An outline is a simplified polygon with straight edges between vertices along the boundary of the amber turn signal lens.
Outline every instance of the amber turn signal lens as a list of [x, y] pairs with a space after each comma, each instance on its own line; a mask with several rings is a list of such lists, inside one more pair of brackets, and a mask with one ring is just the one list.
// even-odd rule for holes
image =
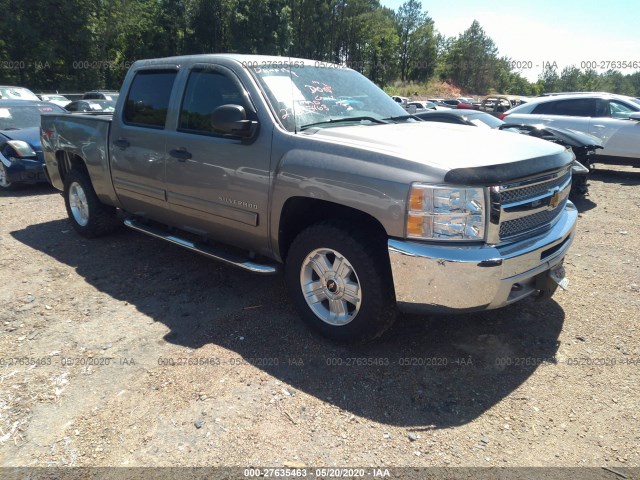
[[423, 190], [415, 188], [411, 190], [409, 202], [410, 204], [410, 210], [415, 211], [423, 211], [424, 201]]

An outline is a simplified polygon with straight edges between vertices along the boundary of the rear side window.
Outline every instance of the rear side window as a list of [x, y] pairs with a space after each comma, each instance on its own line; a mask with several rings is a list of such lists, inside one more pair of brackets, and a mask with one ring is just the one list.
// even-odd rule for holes
[[251, 119], [250, 111], [248, 109], [242, 92], [231, 78], [221, 72], [203, 69], [205, 70], [195, 70], [190, 73], [183, 100], [179, 123], [179, 130], [191, 133], [215, 135], [219, 132], [213, 130], [211, 122], [211, 114], [217, 108], [223, 105], [234, 104], [243, 106], [247, 112], [247, 116]]
[[532, 114], [566, 115], [565, 116], [592, 117], [596, 116], [596, 100], [591, 98], [576, 99], [546, 102], [539, 105], [533, 110]]
[[125, 105], [124, 118], [125, 123], [154, 128], [164, 128], [172, 89], [177, 74], [176, 70], [150, 70], [137, 73], [132, 82]]

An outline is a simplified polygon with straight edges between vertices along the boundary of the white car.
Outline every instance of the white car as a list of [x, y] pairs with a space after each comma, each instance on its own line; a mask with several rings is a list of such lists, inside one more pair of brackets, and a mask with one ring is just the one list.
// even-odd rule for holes
[[565, 128], [586, 132], [598, 137], [603, 143], [603, 149], [597, 151], [595, 162], [638, 165], [640, 158], [640, 100], [633, 97], [603, 93], [587, 93], [583, 94], [568, 94], [540, 97], [533, 99], [527, 103], [511, 109], [498, 117], [510, 124], [542, 124], [546, 126]]
[[72, 101], [62, 95], [56, 94], [42, 94], [40, 96], [43, 101], [47, 101], [48, 102], [53, 103], [64, 108], [64, 107], [70, 103]]
[[28, 89], [23, 87], [11, 86], [0, 86], [0, 99], [23, 100], [28, 100], [41, 101], [33, 92]]

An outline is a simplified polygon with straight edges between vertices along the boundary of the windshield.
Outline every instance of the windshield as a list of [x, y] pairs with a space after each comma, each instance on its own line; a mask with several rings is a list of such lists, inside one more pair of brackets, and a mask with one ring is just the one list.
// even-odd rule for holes
[[40, 101], [39, 99], [34, 93], [29, 90], [25, 88], [19, 87], [0, 87], [0, 98], [7, 99], [32, 100]]
[[487, 114], [485, 115], [469, 115], [468, 120], [475, 125], [485, 127], [496, 128], [503, 124], [503, 121], [491, 115]]
[[[353, 118], [353, 122], [370, 121], [371, 124], [382, 123], [375, 120], [406, 115], [406, 111], [377, 86], [360, 74], [352, 70], [329, 65], [316, 67], [307, 65], [288, 68], [250, 68], [266, 93], [267, 97], [283, 126], [290, 131], [296, 131], [313, 124], [322, 127], [349, 125], [349, 118]], [[339, 121], [336, 123], [322, 123]]]
[[16, 106], [0, 107], [0, 130], [13, 129], [20, 129], [40, 126], [40, 117], [41, 113], [53, 113], [64, 112], [63, 109], [55, 105], [33, 105], [31, 106]]

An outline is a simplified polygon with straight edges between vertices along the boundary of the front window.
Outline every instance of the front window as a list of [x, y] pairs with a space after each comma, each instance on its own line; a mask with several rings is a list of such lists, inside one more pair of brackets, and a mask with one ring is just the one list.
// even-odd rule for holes
[[477, 126], [483, 127], [496, 128], [503, 124], [503, 121], [491, 115], [487, 114], [482, 114], [484, 115], [479, 115], [475, 116], [471, 115], [468, 116], [468, 120], [472, 123]]
[[337, 121], [342, 125], [365, 122], [372, 123], [386, 123], [385, 119], [406, 116], [407, 112], [390, 97], [370, 81], [360, 74], [352, 70], [329, 65], [325, 66], [304, 65], [290, 68], [250, 68], [266, 93], [267, 97], [283, 126], [290, 131], [302, 130], [312, 125], [326, 127]]
[[637, 111], [622, 103], [615, 101], [609, 101], [609, 113], [612, 118], [621, 119], [629, 119], [629, 115]]
[[217, 108], [223, 105], [234, 104], [243, 106], [249, 118], [253, 120], [255, 119], [251, 111], [247, 107], [243, 93], [231, 77], [213, 69], [197, 68], [190, 73], [183, 99], [178, 130], [190, 133], [209, 135], [222, 135], [222, 133], [214, 130], [211, 121], [211, 114]]

